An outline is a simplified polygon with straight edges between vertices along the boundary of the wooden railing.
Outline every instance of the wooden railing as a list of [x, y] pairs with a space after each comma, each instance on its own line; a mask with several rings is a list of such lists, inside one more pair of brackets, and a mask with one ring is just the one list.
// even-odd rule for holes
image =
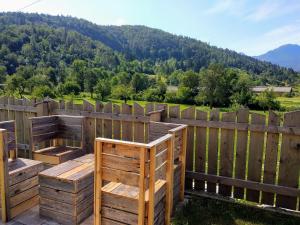
[[19, 100], [13, 99], [0, 98], [0, 121], [15, 119], [18, 136], [17, 140], [19, 146], [28, 144], [28, 117], [39, 115], [60, 114], [87, 116], [86, 137], [86, 143], [89, 153], [93, 151], [95, 137], [117, 138], [123, 140], [143, 142], [148, 138], [148, 131], [149, 121], [158, 121], [183, 124], [188, 124], [188, 130], [186, 164], [186, 189], [195, 192], [211, 193], [216, 195], [245, 200], [261, 204], [290, 209], [299, 212], [299, 199], [300, 195], [299, 186], [300, 160], [300, 111], [290, 112], [281, 115], [271, 112], [266, 115], [250, 112], [246, 109], [242, 109], [236, 112], [220, 112], [216, 110], [209, 112], [204, 112], [192, 107], [180, 110], [179, 106], [168, 106], [164, 104], [156, 104], [150, 103], [143, 107], [136, 103], [132, 106], [125, 104], [120, 105], [109, 103], [105, 104], [97, 103], [95, 106], [86, 101], [82, 104], [77, 104], [61, 102], [43, 102], [39, 104], [32, 102], [23, 103]]

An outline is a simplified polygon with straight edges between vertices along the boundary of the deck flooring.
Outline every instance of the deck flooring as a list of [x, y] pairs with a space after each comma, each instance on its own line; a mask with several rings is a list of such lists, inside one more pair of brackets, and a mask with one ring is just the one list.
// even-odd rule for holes
[[[39, 215], [39, 206], [37, 206], [33, 208], [32, 209], [25, 212], [16, 217], [12, 220], [5, 224], [6, 225], [60, 225], [60, 224], [54, 221], [50, 220], [46, 218], [41, 218]], [[81, 225], [93, 225], [93, 215], [92, 215], [84, 221]], [[1, 221], [0, 219], [0, 225], [4, 225]]]

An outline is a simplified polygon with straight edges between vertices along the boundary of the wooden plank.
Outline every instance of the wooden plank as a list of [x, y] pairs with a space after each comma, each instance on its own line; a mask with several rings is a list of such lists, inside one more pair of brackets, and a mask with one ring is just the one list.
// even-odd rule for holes
[[173, 190], [174, 170], [174, 160], [173, 155], [174, 151], [173, 150], [174, 148], [175, 134], [173, 134], [172, 138], [168, 140], [168, 154], [167, 163], [166, 178], [167, 186], [166, 195], [165, 218], [165, 222], [166, 224], [170, 224], [171, 222], [171, 216], [173, 209]]
[[[251, 132], [250, 135], [249, 157], [248, 160], [248, 175], [247, 179], [252, 181], [261, 182], [262, 172], [263, 150], [264, 148], [264, 139], [265, 133], [259, 132]], [[266, 121], [266, 119], [265, 115], [258, 114], [256, 113], [252, 113], [251, 116], [251, 124], [260, 124], [264, 125]], [[247, 189], [246, 198], [248, 201], [257, 202], [258, 204], [259, 200], [260, 192], [255, 190], [251, 190]]]
[[[145, 143], [144, 125], [144, 123], [139, 122], [135, 122], [134, 125], [134, 136], [133, 141], [138, 142]], [[136, 103], [134, 103], [133, 108], [133, 115], [144, 115], [144, 108], [138, 104]]]
[[[278, 183], [280, 185], [289, 187], [298, 188], [300, 165], [300, 137], [296, 135], [289, 135], [283, 134], [282, 137], [281, 153], [280, 158], [279, 176]], [[282, 195], [278, 195], [276, 201], [276, 206], [277, 206], [294, 210], [296, 209], [297, 202], [297, 198], [284, 196]], [[285, 113], [284, 118], [284, 123], [283, 121], [284, 126], [300, 127], [300, 111]]]
[[99, 141], [95, 141], [95, 163], [94, 182], [94, 224], [97, 225], [101, 225], [101, 217], [102, 217], [101, 212], [102, 202], [101, 204], [102, 198], [101, 194], [102, 184], [102, 174], [101, 169], [102, 165], [102, 155], [103, 143]]
[[[148, 115], [148, 113], [154, 110], [154, 104], [152, 103], [147, 103], [145, 106], [145, 115]], [[146, 143], [149, 142], [149, 128], [150, 130], [149, 126], [149, 122], [148, 122], [146, 123], [145, 124], [145, 141]]]
[[3, 223], [7, 222], [10, 218], [11, 217], [10, 212], [9, 194], [8, 170], [8, 166], [7, 162], [8, 158], [8, 154], [6, 142], [6, 131], [2, 129], [0, 131], [0, 184], [1, 204], [1, 215], [2, 221]]
[[[92, 153], [94, 150], [94, 146], [93, 148], [95, 137], [95, 119], [93, 118], [86, 117], [85, 122], [85, 131], [83, 132], [86, 132], [84, 136], [85, 136], [85, 140], [82, 141], [85, 141], [85, 151], [88, 153]], [[90, 103], [89, 102], [84, 100], [83, 103], [83, 108], [85, 111], [92, 112], [94, 111], [94, 106]]]
[[[279, 134], [269, 133], [267, 135], [266, 148], [264, 164], [264, 171], [263, 182], [269, 184], [275, 184], [276, 178], [277, 162], [278, 154]], [[262, 196], [261, 203], [273, 206], [274, 204], [274, 194], [270, 193], [262, 192]], [[269, 114], [268, 121], [268, 125], [272, 125], [279, 126], [280, 124], [280, 117], [272, 111], [270, 111]]]
[[38, 195], [39, 193], [39, 186], [37, 185], [33, 187], [11, 197], [10, 196], [9, 202], [10, 200], [10, 207], [12, 208], [33, 197]]
[[[132, 122], [122, 121], [122, 140], [131, 141], [133, 140], [133, 126]], [[122, 114], [131, 115], [132, 115], [132, 106], [123, 103], [121, 109]]]
[[[193, 158], [194, 152], [194, 128], [193, 126], [189, 126], [188, 128], [187, 137], [187, 141], [186, 160], [186, 169], [190, 171], [193, 171], [193, 166], [194, 156]], [[186, 119], [194, 119], [195, 117], [195, 108], [193, 107], [189, 107], [181, 112], [181, 118]], [[185, 187], [188, 189], [191, 189], [192, 187], [192, 180], [188, 179], [186, 179]]]
[[[248, 131], [239, 131], [238, 129], [237, 134], [236, 150], [235, 171], [235, 178], [241, 179], [245, 179], [246, 161], [246, 157], [248, 138]], [[248, 125], [249, 117], [249, 110], [247, 109], [240, 109], [237, 113], [237, 123], [241, 123], [246, 124]], [[244, 189], [240, 188], [234, 188], [234, 197], [236, 198], [243, 199], [244, 197]]]
[[[103, 137], [103, 120], [101, 119], [96, 119], [96, 137]], [[97, 101], [96, 104], [96, 112], [103, 112], [103, 104], [101, 102]]]
[[150, 164], [149, 181], [149, 201], [148, 218], [148, 224], [153, 224], [154, 222], [154, 195], [155, 189], [154, 191], [155, 183], [155, 176], [156, 162], [155, 158], [156, 154], [156, 147], [154, 147], [150, 149]]
[[[233, 175], [234, 150], [235, 138], [235, 131], [233, 130], [221, 129], [220, 159], [220, 169], [219, 174], [222, 176], [232, 177]], [[229, 112], [227, 113], [223, 113], [222, 116], [222, 121], [229, 122], [235, 122], [236, 117], [236, 113], [234, 112]], [[223, 195], [224, 196], [231, 196], [232, 187], [220, 184], [219, 187], [219, 194]]]
[[[208, 174], [217, 175], [218, 171], [217, 172], [218, 162], [218, 154], [219, 134], [219, 129], [217, 128], [209, 128], [209, 134], [208, 153]], [[219, 119], [219, 111], [217, 110], [213, 110], [210, 112], [209, 119], [212, 121], [218, 121]], [[216, 184], [214, 183], [207, 182], [207, 191], [209, 192], [216, 193]]]
[[[206, 158], [207, 132], [207, 128], [205, 127], [196, 127], [196, 138], [195, 163], [195, 171], [198, 172], [205, 172]], [[202, 120], [206, 121], [207, 119], [207, 112], [196, 110], [196, 120]], [[195, 190], [205, 190], [205, 181], [195, 181]]]
[[[105, 133], [103, 133], [105, 138], [112, 138], [112, 120], [103, 120], [103, 132]], [[105, 105], [104, 104], [103, 111], [106, 113], [112, 113], [112, 102], [111, 104], [110, 102]]]
[[289, 196], [293, 196], [295, 198], [296, 196], [300, 196], [300, 189], [283, 186], [261, 183], [247, 180], [234, 178], [220, 176], [207, 174], [203, 173], [188, 171], [187, 171], [185, 175], [191, 179], [204, 180], [206, 180], [215, 183], [216, 183], [233, 186], [235, 187], [239, 187], [243, 189], [246, 188], [253, 190], [262, 191], [270, 193], [277, 193], [281, 195]]
[[[143, 148], [141, 148], [140, 151], [140, 162], [139, 160], [140, 166], [139, 164], [140, 168], [139, 175], [140, 173], [139, 182], [139, 190], [138, 209], [138, 225], [142, 225], [144, 224], [145, 214], [145, 173], [145, 169], [146, 153], [147, 149]], [[155, 197], [151, 195], [153, 194], [151, 193], [149, 193], [149, 214], [150, 212], [151, 214], [152, 210], [150, 203], [153, 203], [153, 199], [150, 201], [150, 197]], [[154, 160], [154, 166], [155, 164], [155, 158]], [[150, 169], [151, 171], [151, 167], [150, 165]], [[148, 184], [151, 185], [151, 184], [152, 183]], [[154, 211], [154, 206], [153, 209]], [[150, 217], [149, 215], [148, 218]]]
[[[113, 120], [113, 138], [116, 139], [120, 140], [121, 138], [121, 122], [117, 120]], [[120, 110], [120, 106], [116, 104], [113, 104], [113, 113], [119, 115], [121, 111]]]
[[37, 195], [32, 198], [23, 202], [20, 204], [16, 206], [10, 210], [11, 212], [11, 218], [13, 218], [22, 213], [39, 204], [39, 196]]
[[184, 201], [185, 183], [185, 179], [186, 161], [186, 155], [187, 137], [187, 127], [185, 127], [183, 131], [182, 138], [183, 138], [182, 143], [182, 151], [180, 159], [181, 163], [181, 165], [179, 165], [181, 170], [180, 179], [180, 201]]

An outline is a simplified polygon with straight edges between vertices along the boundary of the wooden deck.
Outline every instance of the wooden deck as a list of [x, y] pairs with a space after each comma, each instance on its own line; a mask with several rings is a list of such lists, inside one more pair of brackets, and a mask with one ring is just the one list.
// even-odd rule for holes
[[[39, 216], [39, 207], [37, 206], [30, 210], [23, 213], [16, 217], [12, 220], [5, 224], [6, 225], [59, 225], [59, 223], [53, 221], [46, 218], [43, 218]], [[93, 215], [80, 224], [83, 225], [93, 225]], [[1, 221], [0, 219], [0, 225], [4, 225]]]

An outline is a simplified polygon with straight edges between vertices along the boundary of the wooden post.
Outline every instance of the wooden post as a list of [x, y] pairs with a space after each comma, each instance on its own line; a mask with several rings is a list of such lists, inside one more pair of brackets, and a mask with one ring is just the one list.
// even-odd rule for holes
[[101, 197], [102, 179], [101, 169], [102, 153], [102, 149], [103, 145], [102, 142], [97, 141], [96, 140], [94, 145], [95, 147], [95, 163], [94, 182], [94, 225], [101, 225]]
[[166, 179], [167, 183], [166, 200], [165, 224], [169, 224], [171, 223], [170, 219], [171, 219], [172, 210], [173, 202], [173, 186], [174, 166], [174, 161], [173, 157], [174, 151], [175, 133], [173, 133], [171, 138], [167, 141], [168, 148], [167, 168]]
[[[138, 225], [144, 225], [145, 213], [145, 166], [146, 150], [148, 149], [144, 148], [141, 148], [140, 155], [140, 168], [139, 187], [139, 191], [138, 210]], [[150, 206], [149, 204], [149, 208], [150, 210]], [[153, 209], [154, 211], [154, 208]]]
[[186, 160], [186, 156], [187, 138], [187, 127], [183, 129], [182, 139], [183, 137], [182, 144], [182, 152], [180, 157], [181, 165], [181, 170], [180, 193], [180, 201], [183, 201], [184, 199], [185, 181], [185, 174]]
[[150, 149], [150, 162], [149, 181], [149, 200], [148, 219], [148, 224], [154, 224], [154, 207], [155, 207], [154, 203], [155, 185], [155, 178], [156, 160], [156, 146], [155, 146]]
[[7, 166], [8, 158], [8, 154], [6, 142], [6, 130], [2, 129], [0, 129], [0, 180], [1, 190], [0, 188], [1, 196], [1, 210], [2, 222], [5, 223], [10, 219], [10, 208], [9, 203], [8, 176], [8, 164]]

